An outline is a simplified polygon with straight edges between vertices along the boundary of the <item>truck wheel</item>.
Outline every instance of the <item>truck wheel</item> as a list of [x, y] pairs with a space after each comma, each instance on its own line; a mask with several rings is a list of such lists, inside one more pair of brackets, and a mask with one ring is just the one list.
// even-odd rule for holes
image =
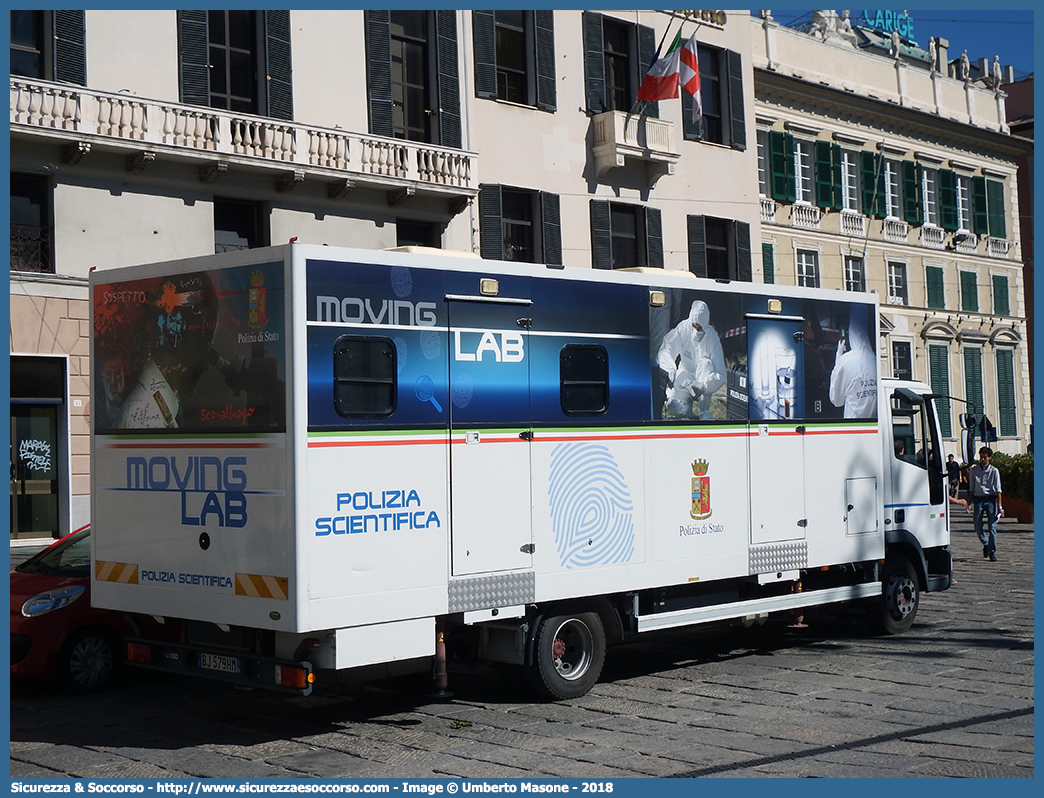
[[903, 556], [887, 557], [882, 572], [882, 593], [879, 598], [876, 616], [877, 625], [885, 634], [898, 634], [906, 631], [912, 626], [918, 610], [920, 591], [918, 580], [913, 567]]
[[525, 669], [526, 679], [532, 689], [543, 696], [553, 699], [577, 698], [586, 694], [597, 682], [605, 662], [606, 640], [603, 625], [597, 613], [588, 612], [571, 615], [549, 616], [541, 622], [534, 644], [533, 664]]
[[87, 628], [74, 633], [61, 648], [56, 663], [56, 678], [65, 687], [78, 692], [88, 692], [104, 688], [121, 663], [120, 654], [120, 644], [116, 636], [106, 630], [97, 628]]

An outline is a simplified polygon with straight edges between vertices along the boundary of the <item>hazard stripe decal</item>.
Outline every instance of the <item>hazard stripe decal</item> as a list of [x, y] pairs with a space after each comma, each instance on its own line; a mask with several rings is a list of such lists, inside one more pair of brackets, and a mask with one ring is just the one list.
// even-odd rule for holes
[[253, 597], [287, 600], [288, 596], [288, 579], [284, 577], [235, 573], [235, 594]]
[[95, 578], [100, 581], [130, 584], [138, 584], [138, 565], [115, 562], [95, 561]]

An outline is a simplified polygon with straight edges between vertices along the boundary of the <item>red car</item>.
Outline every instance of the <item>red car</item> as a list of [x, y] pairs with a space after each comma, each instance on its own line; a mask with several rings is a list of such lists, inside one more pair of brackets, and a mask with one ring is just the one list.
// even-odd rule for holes
[[124, 638], [140, 633], [128, 613], [94, 608], [90, 602], [90, 527], [86, 526], [61, 539], [14, 568], [10, 575], [11, 603], [11, 679], [42, 677], [52, 677], [65, 686], [78, 691], [96, 690], [107, 684], [123, 662], [125, 654]]

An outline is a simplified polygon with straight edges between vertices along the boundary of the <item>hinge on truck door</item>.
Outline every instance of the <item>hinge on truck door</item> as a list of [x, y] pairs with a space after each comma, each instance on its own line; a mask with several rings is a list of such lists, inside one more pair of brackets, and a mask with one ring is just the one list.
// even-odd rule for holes
[[519, 439], [527, 441], [533, 441], [534, 437], [534, 434], [532, 430], [526, 430], [519, 433]]
[[522, 328], [528, 330], [532, 328], [532, 318], [521, 318], [516, 320], [517, 325]]
[[527, 543], [529, 544], [524, 544], [520, 547], [520, 551], [526, 554], [530, 554], [534, 553], [535, 549], [535, 544], [531, 543]]

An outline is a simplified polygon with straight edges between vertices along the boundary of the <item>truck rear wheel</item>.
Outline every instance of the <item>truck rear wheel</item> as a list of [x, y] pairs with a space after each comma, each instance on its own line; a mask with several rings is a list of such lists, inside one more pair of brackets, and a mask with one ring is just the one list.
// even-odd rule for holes
[[604, 664], [606, 651], [606, 639], [603, 625], [597, 613], [596, 612], [549, 616], [541, 622], [534, 644], [533, 664], [525, 668], [526, 680], [530, 687], [543, 696], [554, 699], [576, 698], [585, 695], [597, 682]]
[[878, 627], [887, 634], [898, 634], [906, 631], [913, 625], [919, 605], [920, 589], [918, 579], [913, 567], [908, 560], [901, 556], [892, 555], [886, 558], [882, 571], [882, 593], [878, 600], [876, 619]]

